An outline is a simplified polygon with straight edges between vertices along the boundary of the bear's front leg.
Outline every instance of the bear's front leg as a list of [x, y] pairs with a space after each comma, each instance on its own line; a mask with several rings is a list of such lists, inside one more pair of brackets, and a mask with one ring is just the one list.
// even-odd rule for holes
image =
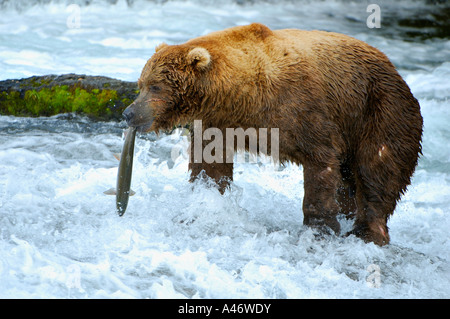
[[327, 226], [333, 230], [338, 235], [340, 231], [340, 225], [336, 217], [339, 212], [339, 206], [336, 199], [337, 190], [339, 185], [340, 172], [338, 167], [330, 165], [310, 164], [303, 164], [304, 172], [304, 190], [303, 209], [304, 219], [303, 224], [321, 229]]
[[[223, 142], [223, 149], [222, 156], [217, 156], [216, 160], [210, 163], [208, 163], [202, 155], [198, 160], [199, 155], [196, 158], [195, 153], [193, 130], [191, 130], [191, 141], [189, 165], [189, 169], [191, 172], [190, 182], [194, 181], [201, 177], [203, 177], [202, 172], [208, 177], [215, 181], [218, 186], [220, 193], [223, 194], [230, 183], [233, 179], [233, 163], [227, 163], [226, 158], [226, 146]], [[201, 151], [203, 156], [204, 148], [211, 142], [202, 139]], [[198, 138], [195, 142], [199, 142]]]

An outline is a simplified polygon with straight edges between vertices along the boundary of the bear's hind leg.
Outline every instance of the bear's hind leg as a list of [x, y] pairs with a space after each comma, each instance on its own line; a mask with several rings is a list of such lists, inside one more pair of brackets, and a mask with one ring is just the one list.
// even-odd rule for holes
[[336, 198], [340, 177], [339, 167], [336, 165], [321, 165], [311, 163], [307, 164], [303, 164], [304, 172], [304, 187], [303, 210], [304, 217], [303, 224], [318, 228], [329, 227], [338, 235], [340, 231], [340, 225], [336, 217], [339, 212], [339, 207]]
[[362, 207], [357, 210], [356, 218], [353, 229], [347, 235], [353, 234], [367, 242], [372, 242], [380, 246], [388, 244], [390, 240], [387, 224], [388, 216], [392, 214], [393, 210], [392, 205], [380, 202], [368, 202], [364, 199], [358, 200], [358, 207]]
[[356, 194], [357, 210], [354, 228], [349, 234], [354, 234], [368, 242], [373, 242], [378, 245], [382, 246], [388, 244], [390, 240], [387, 224], [388, 219], [393, 213], [395, 209], [397, 201], [400, 197], [401, 189], [405, 188], [404, 184], [397, 176], [399, 173], [389, 166], [385, 165], [382, 161], [372, 158], [369, 164], [365, 165], [360, 162], [356, 177], [356, 183], [357, 189]]

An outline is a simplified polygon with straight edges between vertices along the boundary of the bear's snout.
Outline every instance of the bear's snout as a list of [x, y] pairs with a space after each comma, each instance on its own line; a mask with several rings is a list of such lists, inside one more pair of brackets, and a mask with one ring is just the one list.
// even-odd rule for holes
[[127, 107], [123, 113], [122, 114], [122, 115], [127, 122], [128, 125], [131, 126], [130, 123], [131, 122], [133, 117], [134, 117], [134, 111], [129, 107]]
[[127, 121], [128, 126], [138, 128], [138, 130], [142, 132], [147, 131], [150, 127], [153, 121], [153, 114], [150, 107], [145, 104], [142, 99], [138, 99], [131, 104], [126, 108], [122, 114], [123, 118]]

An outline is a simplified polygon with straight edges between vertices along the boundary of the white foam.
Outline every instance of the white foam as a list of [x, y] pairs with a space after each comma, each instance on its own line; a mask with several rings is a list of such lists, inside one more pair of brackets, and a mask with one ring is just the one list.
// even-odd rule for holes
[[[448, 81], [448, 41], [407, 42], [379, 36], [353, 21], [364, 23], [359, 4], [336, 1], [327, 2], [327, 9], [311, 1], [307, 7], [291, 3], [280, 5], [257, 3], [245, 6], [170, 1], [163, 4], [136, 1], [130, 8], [121, 0], [117, 5], [105, 6], [97, 2], [81, 7], [81, 29], [67, 29], [66, 5], [53, 3], [31, 7], [20, 13], [11, 10], [2, 16], [0, 52], [1, 79], [40, 74], [70, 72], [106, 75], [134, 81], [158, 42], [176, 43], [207, 32], [242, 23], [257, 21], [276, 27], [318, 28], [353, 33], [388, 53], [420, 101], [425, 123], [423, 154], [411, 186], [389, 221], [391, 245], [381, 248], [361, 241], [353, 236], [319, 238], [314, 231], [302, 225], [303, 169], [294, 165], [275, 166], [263, 157], [256, 164], [237, 163], [232, 187], [223, 195], [205, 182], [188, 183], [187, 138], [179, 134], [155, 136], [151, 134], [137, 139], [132, 185], [137, 194], [130, 198], [128, 209], [123, 218], [116, 215], [114, 197], [102, 194], [105, 190], [115, 186], [118, 162], [112, 155], [121, 151], [123, 140], [118, 132], [125, 124], [109, 123], [97, 124], [78, 116], [69, 122], [58, 117], [30, 119], [0, 116], [0, 297], [8, 298], [447, 298], [450, 293], [450, 243], [448, 233], [450, 218], [449, 140]], [[342, 229], [351, 230], [351, 222], [341, 219]]]

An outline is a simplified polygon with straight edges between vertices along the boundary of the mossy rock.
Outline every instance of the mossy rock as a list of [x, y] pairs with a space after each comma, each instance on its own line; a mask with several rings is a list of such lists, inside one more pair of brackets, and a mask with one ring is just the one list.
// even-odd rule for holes
[[18, 80], [0, 81], [0, 114], [18, 116], [50, 116], [62, 113], [69, 113], [73, 112], [86, 115], [101, 120], [120, 120], [123, 110], [136, 98], [139, 93], [136, 82], [128, 82], [101, 76], [91, 76], [72, 74], [58, 75], [37, 76]]

